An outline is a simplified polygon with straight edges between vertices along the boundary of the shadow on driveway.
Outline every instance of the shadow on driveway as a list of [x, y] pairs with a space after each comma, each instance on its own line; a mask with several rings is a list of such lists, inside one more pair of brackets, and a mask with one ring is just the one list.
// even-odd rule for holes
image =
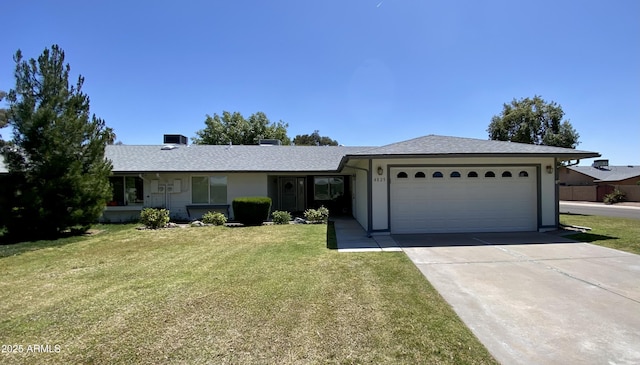
[[576, 243], [576, 241], [566, 238], [556, 234], [535, 232], [501, 232], [497, 233], [449, 233], [427, 234], [400, 234], [392, 235], [392, 238], [397, 242], [400, 247], [435, 247], [458, 246], [508, 245], [539, 244], [570, 243]]

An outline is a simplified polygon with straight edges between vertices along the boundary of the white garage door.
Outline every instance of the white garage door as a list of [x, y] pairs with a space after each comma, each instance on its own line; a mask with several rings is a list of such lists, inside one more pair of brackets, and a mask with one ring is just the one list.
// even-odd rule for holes
[[535, 167], [473, 167], [457, 168], [411, 167], [409, 168], [392, 168], [390, 179], [390, 220], [392, 233], [482, 232], [533, 231], [537, 230], [537, 204], [536, 171]]

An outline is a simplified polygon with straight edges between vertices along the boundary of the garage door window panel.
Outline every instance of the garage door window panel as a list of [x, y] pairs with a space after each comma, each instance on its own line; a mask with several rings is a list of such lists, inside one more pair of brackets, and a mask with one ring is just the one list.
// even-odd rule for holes
[[504, 178], [508, 178], [512, 177], [512, 173], [509, 171], [504, 171], [501, 176]]
[[487, 171], [484, 176], [484, 177], [489, 178], [493, 178], [495, 177], [495, 173], [492, 171]]

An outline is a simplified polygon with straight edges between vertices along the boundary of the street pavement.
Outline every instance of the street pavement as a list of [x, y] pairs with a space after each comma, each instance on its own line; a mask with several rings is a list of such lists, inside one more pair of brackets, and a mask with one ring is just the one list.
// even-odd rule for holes
[[640, 203], [620, 203], [612, 205], [606, 205], [602, 203], [591, 202], [560, 201], [559, 208], [560, 213], [564, 213], [601, 216], [627, 218], [640, 219]]

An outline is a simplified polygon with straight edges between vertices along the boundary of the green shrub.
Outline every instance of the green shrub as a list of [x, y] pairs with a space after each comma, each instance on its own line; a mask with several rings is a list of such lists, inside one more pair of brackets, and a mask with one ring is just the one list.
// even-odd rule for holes
[[269, 218], [269, 213], [272, 201], [267, 197], [240, 197], [233, 200], [232, 205], [233, 206], [234, 218], [245, 225], [260, 225]]
[[146, 228], [155, 229], [165, 227], [169, 222], [170, 218], [169, 214], [169, 210], [165, 209], [150, 208], [146, 208], [141, 211], [140, 218], [140, 223], [144, 224]]
[[321, 208], [315, 209], [307, 209], [304, 213], [305, 218], [308, 222], [313, 223], [327, 223], [329, 215], [329, 210], [323, 206], [319, 207]]
[[216, 225], [217, 226], [224, 225], [227, 221], [227, 219], [225, 215], [219, 212], [208, 212], [203, 215], [201, 220], [203, 223]]
[[613, 192], [604, 196], [604, 203], [607, 204], [614, 204], [626, 200], [626, 194], [618, 189], [619, 188], [615, 188]]
[[287, 224], [290, 222], [292, 218], [290, 213], [286, 211], [275, 211], [272, 213], [272, 217], [274, 224]]

